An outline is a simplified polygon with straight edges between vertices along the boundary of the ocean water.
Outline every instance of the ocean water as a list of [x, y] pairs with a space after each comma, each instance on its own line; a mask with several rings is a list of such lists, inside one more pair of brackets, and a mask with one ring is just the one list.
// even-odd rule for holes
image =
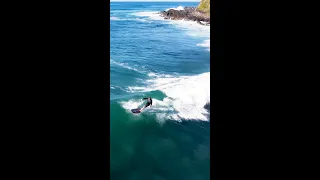
[[[179, 179], [188, 180], [204, 180], [210, 178], [210, 48], [210, 27], [202, 26], [194, 22], [165, 20], [156, 13], [170, 8], [180, 9], [186, 6], [197, 6], [198, 2], [110, 2], [110, 115], [110, 168], [112, 180], [175, 180]], [[130, 110], [144, 105], [142, 98], [150, 96], [153, 98], [153, 106], [147, 109], [140, 114], [132, 114]]]

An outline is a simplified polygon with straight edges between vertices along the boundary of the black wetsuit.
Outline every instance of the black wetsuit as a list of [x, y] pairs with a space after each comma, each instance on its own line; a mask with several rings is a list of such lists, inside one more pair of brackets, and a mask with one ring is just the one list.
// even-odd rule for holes
[[151, 105], [152, 105], [152, 101], [151, 97], [149, 98], [143, 98], [143, 100], [147, 99], [147, 102], [145, 106], [143, 107], [145, 108]]

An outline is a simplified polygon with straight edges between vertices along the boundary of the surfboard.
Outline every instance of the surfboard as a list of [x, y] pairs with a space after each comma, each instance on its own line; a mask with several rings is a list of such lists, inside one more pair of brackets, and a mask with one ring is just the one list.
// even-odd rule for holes
[[140, 108], [136, 108], [138, 109], [131, 109], [132, 113], [136, 113], [134, 114], [140, 113]]

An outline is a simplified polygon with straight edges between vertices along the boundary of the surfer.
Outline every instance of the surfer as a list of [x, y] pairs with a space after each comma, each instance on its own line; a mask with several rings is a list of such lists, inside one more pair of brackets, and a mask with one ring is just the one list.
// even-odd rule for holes
[[152, 101], [151, 97], [147, 97], [149, 98], [143, 98], [143, 100], [147, 100], [147, 102], [144, 107], [140, 109], [140, 112], [144, 109], [149, 106], [151, 107], [152, 105]]

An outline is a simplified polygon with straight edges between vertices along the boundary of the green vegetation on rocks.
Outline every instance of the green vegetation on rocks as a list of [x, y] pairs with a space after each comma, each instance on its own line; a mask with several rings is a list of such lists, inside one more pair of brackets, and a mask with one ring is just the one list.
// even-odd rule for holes
[[197, 10], [204, 12], [208, 15], [210, 15], [210, 0], [201, 0], [199, 6], [198, 5]]

